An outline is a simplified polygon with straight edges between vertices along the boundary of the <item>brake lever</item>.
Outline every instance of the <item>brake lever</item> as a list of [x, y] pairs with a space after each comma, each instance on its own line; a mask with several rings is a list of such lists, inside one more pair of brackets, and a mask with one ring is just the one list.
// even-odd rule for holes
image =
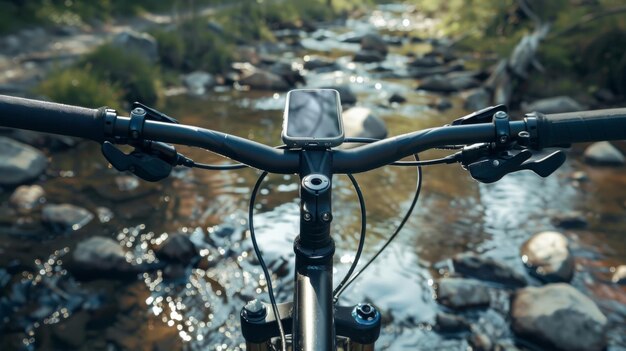
[[464, 166], [470, 173], [473, 178], [484, 183], [492, 183], [499, 180], [507, 174], [523, 170], [530, 170], [542, 177], [547, 177], [559, 168], [566, 161], [566, 155], [562, 150], [558, 150], [540, 159], [532, 159], [533, 153], [528, 149], [516, 150], [480, 158], [479, 161], [469, 162], [465, 159]]
[[[106, 159], [119, 171], [129, 171], [144, 180], [154, 182], [159, 181], [169, 176], [173, 168], [177, 162], [177, 158], [172, 158], [169, 149], [174, 147], [163, 143], [149, 142], [153, 153], [148, 153], [142, 150], [135, 149], [131, 154], [126, 154], [106, 140], [102, 145], [101, 150]], [[174, 154], [177, 155], [174, 148]]]

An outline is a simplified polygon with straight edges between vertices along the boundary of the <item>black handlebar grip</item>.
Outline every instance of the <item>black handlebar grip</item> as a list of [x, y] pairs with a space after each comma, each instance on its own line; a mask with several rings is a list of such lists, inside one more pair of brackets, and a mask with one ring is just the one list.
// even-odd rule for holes
[[104, 141], [104, 132], [105, 108], [93, 109], [36, 100], [0, 95], [0, 126], [23, 129], [56, 134], [86, 138], [100, 142]]
[[537, 118], [537, 148], [560, 146], [572, 143], [583, 142], [618, 140], [626, 140], [626, 108], [615, 109], [597, 110], [545, 115], [537, 112], [527, 115], [531, 118], [534, 114]]

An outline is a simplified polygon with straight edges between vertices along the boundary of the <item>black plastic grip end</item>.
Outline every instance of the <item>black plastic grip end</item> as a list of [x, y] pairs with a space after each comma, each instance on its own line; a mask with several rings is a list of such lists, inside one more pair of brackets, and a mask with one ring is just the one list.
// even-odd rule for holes
[[106, 108], [92, 109], [62, 104], [16, 97], [0, 95], [0, 126], [30, 130], [48, 133], [79, 137], [101, 142], [105, 140], [104, 127]]
[[615, 140], [626, 140], [626, 108], [613, 109], [590, 111], [586, 111], [546, 115], [536, 112], [527, 115], [527, 117], [537, 117], [537, 138], [535, 146], [540, 149], [547, 147], [555, 147], [573, 143], [582, 142], [608, 141]]

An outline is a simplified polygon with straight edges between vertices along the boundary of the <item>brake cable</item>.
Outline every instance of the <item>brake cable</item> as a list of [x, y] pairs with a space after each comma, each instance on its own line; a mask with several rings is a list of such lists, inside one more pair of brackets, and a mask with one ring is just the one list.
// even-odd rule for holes
[[278, 325], [281, 342], [282, 351], [286, 351], [286, 337], [278, 309], [272, 285], [271, 276], [263, 258], [256, 239], [253, 220], [253, 215], [254, 205], [259, 188], [262, 182], [268, 174], [268, 172], [263, 171], [257, 180], [252, 191], [249, 205], [248, 218], [250, 233], [254, 251], [259, 261], [259, 263], [264, 275], [268, 289], [268, 293], [274, 316]]
[[340, 288], [334, 290], [334, 299], [336, 302], [345, 289], [349, 286], [367, 269], [395, 238], [407, 222], [413, 211], [421, 192], [422, 182], [422, 172], [421, 163], [417, 154], [414, 154], [415, 162], [410, 162], [417, 164], [417, 182], [415, 194], [407, 212], [394, 232], [387, 240], [383, 246], [369, 259], [365, 265]]

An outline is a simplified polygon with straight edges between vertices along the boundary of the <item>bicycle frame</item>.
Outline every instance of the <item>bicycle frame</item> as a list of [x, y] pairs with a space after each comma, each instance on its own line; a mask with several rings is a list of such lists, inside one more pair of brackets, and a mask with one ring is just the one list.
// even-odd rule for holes
[[[293, 303], [280, 304], [281, 321], [291, 326], [285, 330], [291, 331], [293, 350], [318, 350], [327, 351], [336, 350], [336, 335], [349, 337], [351, 341], [350, 346], [353, 350], [372, 350], [380, 332], [380, 314], [369, 304], [350, 307], [339, 307], [334, 305], [332, 277], [333, 261], [335, 246], [330, 234], [330, 228], [332, 220], [331, 198], [332, 188], [332, 152], [328, 150], [302, 150], [299, 175], [301, 180], [300, 189], [300, 232], [294, 241], [295, 263], [295, 287]], [[277, 324], [273, 317], [262, 311], [267, 311], [269, 306], [255, 309], [248, 305], [242, 309], [241, 317], [242, 329], [248, 350], [267, 350], [267, 341], [278, 335]]]

